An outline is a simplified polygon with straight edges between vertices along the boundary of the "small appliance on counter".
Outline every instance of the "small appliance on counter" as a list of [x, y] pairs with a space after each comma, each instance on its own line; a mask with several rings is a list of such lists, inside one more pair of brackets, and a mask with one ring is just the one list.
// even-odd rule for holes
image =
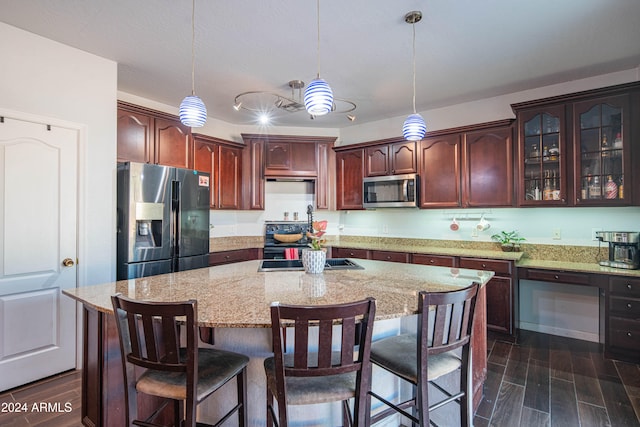
[[600, 265], [609, 267], [629, 269], [636, 269], [640, 268], [640, 232], [597, 231], [596, 238], [600, 241], [609, 243], [609, 259], [598, 262]]

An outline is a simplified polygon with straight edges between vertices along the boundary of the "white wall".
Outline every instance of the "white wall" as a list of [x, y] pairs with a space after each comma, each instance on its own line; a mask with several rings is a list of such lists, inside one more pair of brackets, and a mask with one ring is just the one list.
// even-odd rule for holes
[[113, 62], [18, 29], [0, 22], [0, 108], [12, 111], [58, 119], [83, 125], [85, 130], [79, 155], [79, 254], [79, 285], [88, 285], [115, 280], [115, 184], [117, 64]]

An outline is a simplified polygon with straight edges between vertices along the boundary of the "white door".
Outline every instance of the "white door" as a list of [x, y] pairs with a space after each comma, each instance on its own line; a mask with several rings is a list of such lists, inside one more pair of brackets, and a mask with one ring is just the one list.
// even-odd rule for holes
[[76, 367], [76, 304], [72, 299], [62, 294], [61, 289], [76, 287], [77, 172], [78, 131], [69, 129], [6, 118], [0, 122], [0, 391]]

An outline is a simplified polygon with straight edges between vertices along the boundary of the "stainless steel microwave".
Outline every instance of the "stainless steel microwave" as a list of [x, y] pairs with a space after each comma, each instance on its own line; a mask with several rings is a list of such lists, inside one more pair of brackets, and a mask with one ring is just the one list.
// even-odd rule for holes
[[363, 208], [369, 208], [396, 207], [418, 207], [418, 183], [419, 179], [417, 174], [405, 174], [388, 176], [368, 177], [363, 179]]

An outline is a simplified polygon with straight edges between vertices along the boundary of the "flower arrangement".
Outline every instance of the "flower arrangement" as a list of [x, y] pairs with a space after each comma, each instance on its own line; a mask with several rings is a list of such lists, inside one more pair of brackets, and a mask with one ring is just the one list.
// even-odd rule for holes
[[328, 221], [324, 220], [320, 221], [312, 221], [312, 230], [309, 232], [307, 232], [307, 237], [309, 240], [309, 246], [314, 250], [321, 250], [323, 244], [327, 241], [321, 237], [326, 233]]

